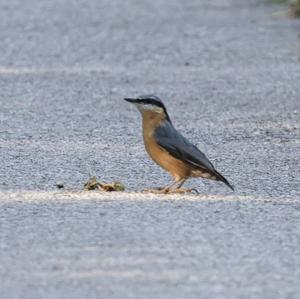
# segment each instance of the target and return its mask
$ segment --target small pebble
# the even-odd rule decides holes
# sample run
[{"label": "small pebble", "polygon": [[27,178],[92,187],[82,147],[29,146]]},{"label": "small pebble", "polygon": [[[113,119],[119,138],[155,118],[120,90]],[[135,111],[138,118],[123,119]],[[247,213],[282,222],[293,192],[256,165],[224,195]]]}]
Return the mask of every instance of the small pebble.
[{"label": "small pebble", "polygon": [[62,182],[58,182],[57,184],[56,182],[56,186],[59,190],[60,189],[64,188],[64,183]]}]

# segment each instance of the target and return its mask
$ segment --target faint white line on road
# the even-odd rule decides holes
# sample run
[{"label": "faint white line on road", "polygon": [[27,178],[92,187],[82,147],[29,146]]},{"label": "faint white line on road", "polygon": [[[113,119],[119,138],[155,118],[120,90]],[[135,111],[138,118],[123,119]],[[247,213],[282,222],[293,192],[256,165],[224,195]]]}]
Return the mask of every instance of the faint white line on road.
[{"label": "faint white line on road", "polygon": [[136,281],[170,281],[177,282],[183,279],[192,281],[196,278],[200,276],[199,273],[191,273],[186,270],[179,269],[173,270],[164,270],[159,273],[153,271],[149,271],[135,270],[130,269],[128,270],[98,270],[76,271],[69,272],[63,271],[55,271],[57,272],[49,271],[47,272],[43,271],[35,273],[38,279],[47,279],[56,278],[65,280],[72,279],[84,279],[91,278],[102,277],[110,279],[133,279]]},{"label": "faint white line on road", "polygon": [[176,195],[172,194],[167,195],[149,194],[138,192],[96,192],[75,190],[57,191],[0,191],[0,204],[15,201],[28,203],[35,202],[33,203],[54,202],[58,201],[61,202],[78,202],[86,200],[115,201],[149,201],[153,200],[188,201],[236,201],[243,202],[247,201],[268,202],[281,202],[286,204],[291,203],[300,203],[300,197],[283,197],[271,198],[237,194],[230,195],[218,194],[203,194],[195,195],[188,194],[184,195],[180,194]]},{"label": "faint white line on road", "polygon": [[57,67],[34,68],[26,67],[10,67],[0,66],[0,74],[35,74],[56,73],[64,73],[75,74],[79,73],[100,72],[105,72],[118,71],[122,71],[126,69],[122,67],[111,67],[103,65],[95,65],[97,66],[71,67],[67,66]]}]

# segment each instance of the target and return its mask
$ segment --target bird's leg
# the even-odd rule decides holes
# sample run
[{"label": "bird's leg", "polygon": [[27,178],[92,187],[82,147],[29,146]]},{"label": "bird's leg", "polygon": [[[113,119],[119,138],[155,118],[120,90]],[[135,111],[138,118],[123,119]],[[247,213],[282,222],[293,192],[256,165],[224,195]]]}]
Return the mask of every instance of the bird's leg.
[{"label": "bird's leg", "polygon": [[172,183],[161,189],[162,193],[169,193],[172,187],[177,184],[182,180],[180,179],[178,180],[176,180],[172,182]]},{"label": "bird's leg", "polygon": [[182,180],[180,179],[174,181],[168,185],[164,187],[161,187],[156,189],[152,189],[144,190],[143,192],[147,193],[151,193],[162,194],[170,193],[170,189],[179,182]]},{"label": "bird's leg", "polygon": [[195,192],[198,194],[198,191],[195,189],[194,188],[190,189],[180,189],[183,184],[184,184],[187,179],[188,178],[183,178],[178,181],[178,183],[179,183],[176,189],[168,191],[170,192],[168,193],[190,193],[194,191]]},{"label": "bird's leg", "polygon": [[186,191],[182,189],[180,189],[182,185],[183,185],[186,180],[186,178],[180,178],[179,180],[175,181],[176,184],[171,185],[173,186],[177,184],[176,188],[175,188],[172,190],[170,190],[170,187],[167,191],[167,193],[185,193]]},{"label": "bird's leg", "polygon": [[[187,179],[188,178],[180,178],[172,182],[172,183],[161,190],[161,193],[169,194],[174,193],[182,193],[191,192],[194,190],[186,189],[180,189],[180,188],[184,183]],[[177,187],[175,188],[171,189],[175,186]]]},{"label": "bird's leg", "polygon": [[177,189],[180,189],[183,184],[184,184],[187,179],[186,178],[182,178],[184,179],[181,179],[179,185],[178,183]]},{"label": "bird's leg", "polygon": [[[188,178],[181,178],[174,181],[170,184],[165,187],[157,189],[151,190],[144,190],[143,192],[149,193],[164,194],[170,194],[179,193],[179,194],[195,192],[198,194],[198,191],[195,189],[180,189],[187,179]],[[175,186],[177,187],[173,189],[171,188]]]}]

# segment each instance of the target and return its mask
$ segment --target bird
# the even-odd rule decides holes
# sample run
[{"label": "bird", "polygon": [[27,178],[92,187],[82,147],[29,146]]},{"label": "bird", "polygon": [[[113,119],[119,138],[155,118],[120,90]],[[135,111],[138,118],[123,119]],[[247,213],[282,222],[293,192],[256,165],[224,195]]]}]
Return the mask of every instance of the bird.
[{"label": "bird", "polygon": [[150,157],[160,166],[171,174],[173,178],[172,183],[164,187],[153,190],[146,190],[161,193],[180,193],[191,192],[196,189],[180,189],[187,179],[193,177],[199,177],[224,182],[230,189],[234,190],[234,188],[223,175],[220,174],[206,156],[193,144],[178,131],[174,127],[165,106],[160,98],[155,95],[142,95],[135,98],[124,98],[124,100],[135,105],[142,116],[143,136],[145,148]]}]

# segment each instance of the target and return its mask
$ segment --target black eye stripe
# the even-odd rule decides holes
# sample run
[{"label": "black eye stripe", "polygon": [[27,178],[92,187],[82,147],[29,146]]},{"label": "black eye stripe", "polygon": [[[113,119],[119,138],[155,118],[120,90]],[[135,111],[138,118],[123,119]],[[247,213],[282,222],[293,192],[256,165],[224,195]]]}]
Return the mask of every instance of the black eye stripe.
[{"label": "black eye stripe", "polygon": [[164,112],[166,115],[167,120],[171,123],[171,121],[168,114],[166,109],[164,105],[159,99],[160,98],[155,99],[150,97],[142,96],[137,99],[138,103],[145,104],[149,104],[162,108]]},{"label": "black eye stripe", "polygon": [[144,99],[140,100],[141,103],[154,105],[159,107],[164,108],[164,105],[160,102],[156,100],[152,99]]}]

